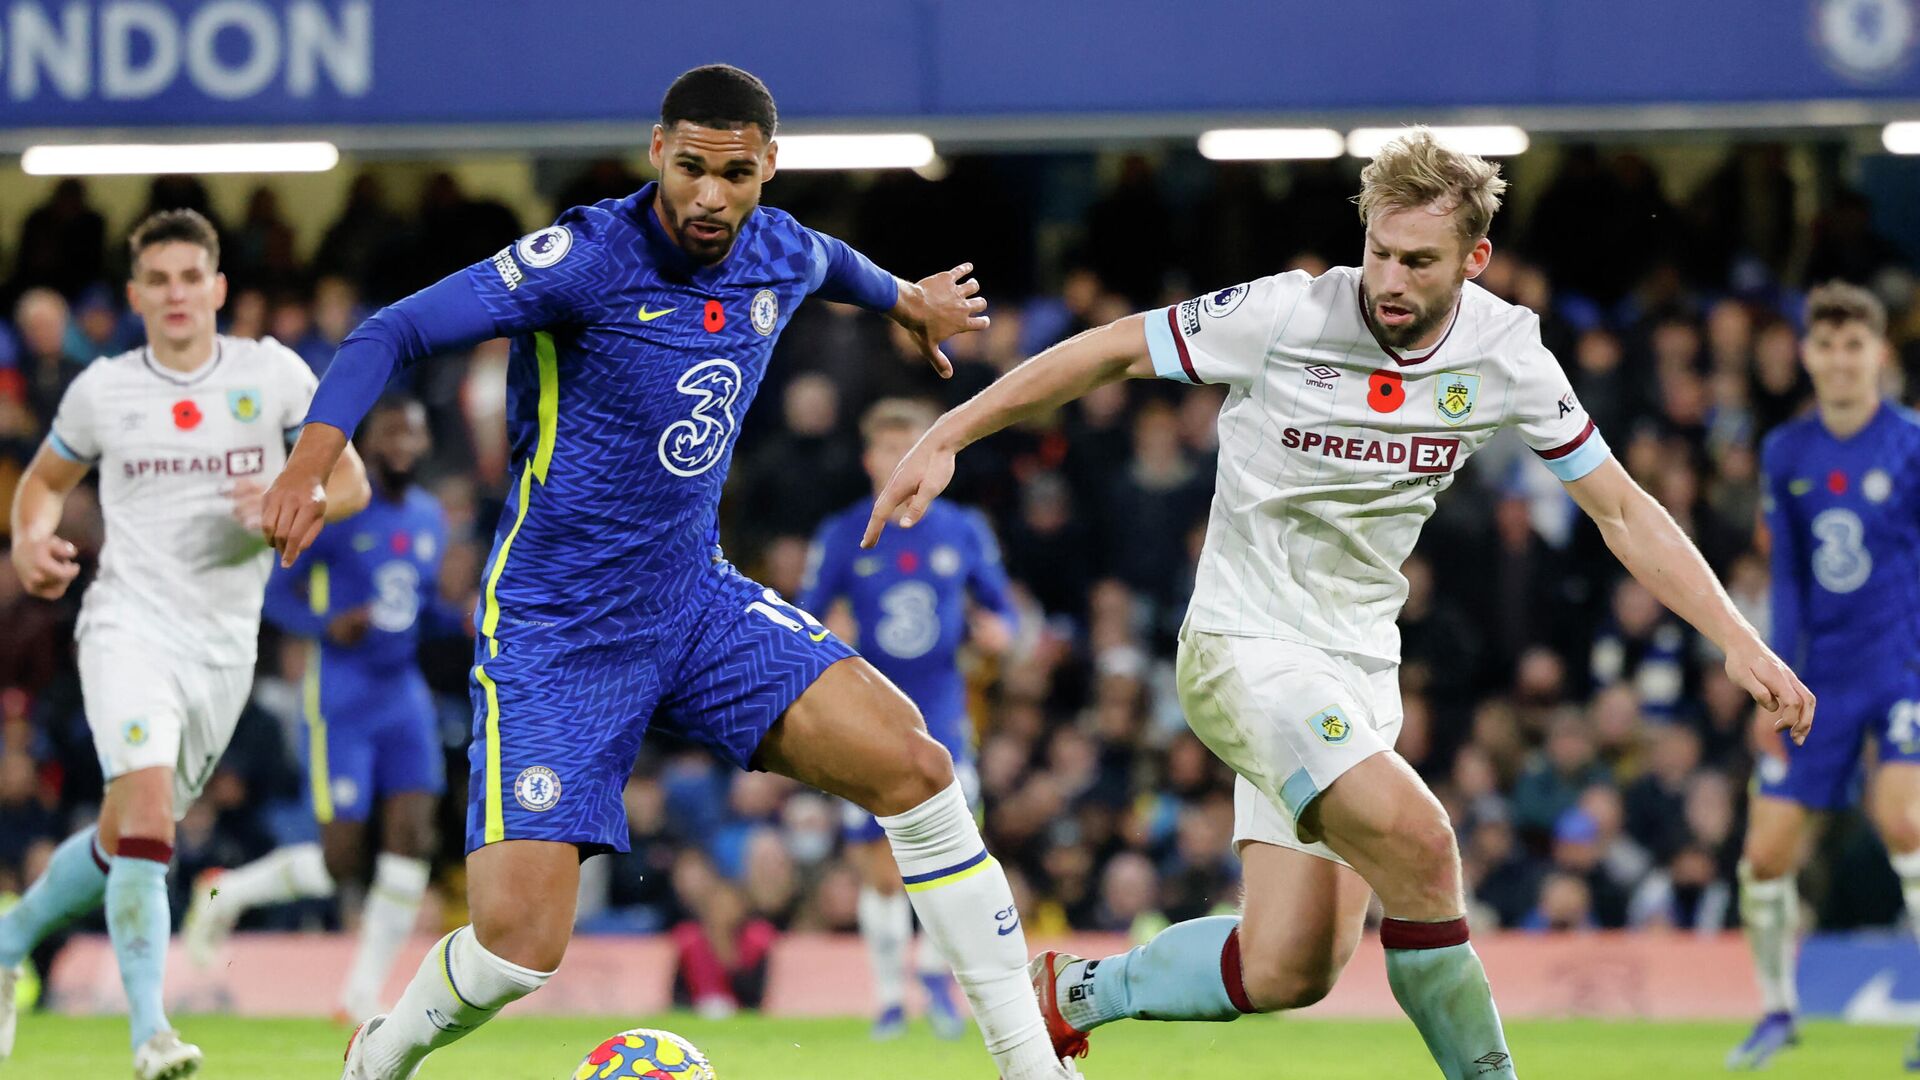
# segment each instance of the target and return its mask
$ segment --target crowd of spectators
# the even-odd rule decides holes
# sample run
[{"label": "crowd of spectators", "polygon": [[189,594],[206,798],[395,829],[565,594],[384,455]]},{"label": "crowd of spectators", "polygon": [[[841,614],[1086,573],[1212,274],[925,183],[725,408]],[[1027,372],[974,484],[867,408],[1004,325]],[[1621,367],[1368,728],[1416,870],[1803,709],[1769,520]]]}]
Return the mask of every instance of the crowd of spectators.
[{"label": "crowd of spectators", "polygon": [[[1750,709],[1709,646],[1627,578],[1545,469],[1505,436],[1460,475],[1407,567],[1401,752],[1427,779],[1455,818],[1477,921],[1536,930],[1659,925],[1713,932],[1738,920],[1732,885],[1754,742]],[[1072,928],[1142,933],[1237,902],[1230,775],[1186,729],[1173,694],[1172,654],[1211,495],[1219,389],[1121,384],[981,443],[964,455],[950,497],[984,508],[996,526],[1025,617],[1010,655],[971,664],[988,839],[1008,867],[1033,934]],[[1751,619],[1765,625],[1767,568],[1756,526],[1756,443],[1808,399],[1797,355],[1799,292],[1813,281],[1841,275],[1886,296],[1906,360],[1920,359],[1920,299],[1901,253],[1874,235],[1866,201],[1841,190],[1805,221],[1779,147],[1737,147],[1698,191],[1672,192],[1640,156],[1575,147],[1525,216],[1503,218],[1484,288],[1540,313],[1545,337],[1623,462],[1692,535]],[[1069,244],[1046,244],[1016,181],[990,159],[959,159],[943,181],[891,175],[854,192],[848,179],[776,182],[769,201],[827,218],[885,264],[913,274],[974,258],[995,301],[993,329],[949,344],[958,374],[942,383],[879,318],[819,303],[796,314],[740,438],[722,524],[732,557],[788,597],[797,594],[809,534],[824,515],[866,495],[855,422],[872,400],[908,394],[954,404],[1047,343],[1143,306],[1278,269],[1354,261],[1361,251],[1351,166],[1213,167],[1180,199],[1151,162],[1131,158],[1081,211]],[[780,777],[731,772],[698,751],[651,738],[626,791],[633,853],[588,863],[580,920],[590,930],[672,933],[689,954],[757,957],[775,932],[853,927],[858,879],[839,853],[839,806]],[[278,337],[323,372],[335,345],[372,307],[494,252],[533,223],[438,177],[411,211],[396,209],[369,172],[310,258],[301,258],[273,188],[261,186],[239,220],[221,222],[231,293],[224,332]],[[5,247],[0,332],[0,497],[39,443],[63,389],[85,364],[140,340],[120,301],[121,249],[79,181],[65,182]],[[19,890],[97,803],[101,785],[82,715],[70,641],[79,587],[59,604],[32,600],[0,569],[0,895]],[[266,629],[256,692],[217,778],[180,828],[178,889],[207,867],[236,864],[310,828],[298,778],[300,648]],[[421,478],[442,500],[452,529],[442,593],[471,605],[510,465],[504,440],[504,343],[491,342],[402,375],[428,409],[436,448]],[[470,640],[456,636],[423,645],[451,767],[439,864],[446,905],[458,909]],[[1900,901],[1871,837],[1843,823],[1808,883],[1829,926],[1890,920]],[[554,198],[558,206],[626,193],[642,181],[616,162],[600,162]],[[705,962],[682,971],[687,994],[753,996],[752,980]],[[102,541],[96,501],[83,486],[64,529],[91,566]],[[335,925],[331,906],[309,905],[256,914],[249,926]],[[155,181],[152,207],[211,207],[193,179]]]}]

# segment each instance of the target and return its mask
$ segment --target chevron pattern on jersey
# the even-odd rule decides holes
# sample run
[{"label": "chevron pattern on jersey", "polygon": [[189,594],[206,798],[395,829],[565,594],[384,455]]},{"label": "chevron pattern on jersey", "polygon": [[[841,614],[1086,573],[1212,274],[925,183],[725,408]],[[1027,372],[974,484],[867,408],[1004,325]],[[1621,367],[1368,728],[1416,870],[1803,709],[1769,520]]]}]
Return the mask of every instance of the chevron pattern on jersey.
[{"label": "chevron pattern on jersey", "polygon": [[[503,276],[499,259],[516,260],[518,245],[466,272],[501,333],[514,337],[508,375],[508,419],[517,491],[527,464],[541,452],[540,367],[534,332],[550,337],[558,382],[547,474],[535,485],[523,519],[511,504],[497,527],[488,576],[498,569],[496,638],[503,644],[523,637],[557,635],[577,644],[623,641],[650,633],[688,604],[693,583],[717,554],[717,508],[739,426],[764,376],[778,333],[813,287],[820,241],[785,212],[763,207],[747,220],[728,259],[713,267],[693,267],[653,219],[651,186],[625,199],[567,211],[558,221],[572,236],[561,260],[541,268],[513,262],[517,274]],[[752,310],[762,294],[771,294],[775,317],[768,333],[755,328]],[[511,559],[501,568],[498,553],[512,531]],[[664,314],[640,321],[641,308]]]},{"label": "chevron pattern on jersey", "polygon": [[[767,602],[767,589],[723,563],[714,563],[692,580],[693,597],[678,615],[637,638],[581,645],[550,634],[504,641],[496,657],[479,641],[471,693],[475,711],[467,842],[469,851],[495,839],[541,839],[579,844],[591,850],[629,850],[622,792],[650,723],[745,768],[769,727],[828,667],[855,654],[845,644],[808,623],[797,609]],[[488,830],[489,799],[497,800],[498,835]],[[490,792],[490,745],[497,756],[497,791]],[[778,620],[753,607],[757,603],[772,608]],[[480,676],[493,683],[490,696]]]}]

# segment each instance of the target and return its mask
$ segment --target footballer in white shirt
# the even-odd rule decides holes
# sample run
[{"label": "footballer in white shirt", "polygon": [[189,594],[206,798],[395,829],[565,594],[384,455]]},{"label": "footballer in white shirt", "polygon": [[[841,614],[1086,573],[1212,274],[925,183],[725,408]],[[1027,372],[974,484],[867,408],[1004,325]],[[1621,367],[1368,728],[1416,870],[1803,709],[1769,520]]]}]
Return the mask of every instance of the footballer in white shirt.
[{"label": "footballer in white shirt", "polygon": [[1235,843],[1245,868],[1243,914],[1182,922],[1128,953],[1093,961],[1049,951],[1033,961],[1034,986],[1060,1054],[1085,1054],[1090,1030],[1117,1019],[1214,1020],[1305,1006],[1325,996],[1357,945],[1371,892],[1381,897],[1389,983],[1447,1078],[1516,1076],[1485,973],[1469,943],[1457,845],[1445,810],[1393,748],[1400,725],[1397,616],[1407,593],[1400,567],[1460,465],[1502,427],[1514,426],[1599,526],[1612,551],[1660,600],[1726,651],[1728,673],[1800,741],[1812,724],[1814,698],[1738,612],[1684,533],[1617,463],[1539,336],[1537,316],[1472,284],[1493,255],[1486,233],[1506,185],[1492,163],[1448,149],[1418,127],[1388,145],[1364,171],[1359,206],[1367,231],[1362,266],[1275,275],[1095,328],[1041,353],[941,419],[902,463],[876,502],[866,540],[870,544],[890,520],[909,527],[951,479],[955,453],[979,438],[1125,377],[1224,385],[1215,494],[1176,667],[1182,704],[1194,733],[1237,772]]},{"label": "footballer in white shirt", "polygon": [[[67,839],[19,904],[0,919],[0,1061],[11,1053],[15,1032],[13,983],[28,952],[52,928],[103,904],[129,1004],[135,1077],[144,1080],[185,1076],[198,1070],[202,1052],[173,1031],[162,1006],[162,984],[171,925],[166,879],[176,826],[211,775],[251,690],[260,609],[272,559],[258,520],[264,491],[286,460],[287,438],[302,421],[316,382],[303,360],[279,343],[218,336],[214,319],[226,296],[215,230],[190,209],[157,213],[133,230],[128,301],[145,322],[147,345],[89,365],[65,392],[47,438],[18,484],[12,508],[12,564],[29,593],[49,600],[62,596],[79,572],[76,547],[56,534],[68,494],[96,466],[106,535],[97,576],[84,595],[76,635],[85,710],[106,784],[98,824]],[[330,514],[344,517],[367,504],[368,485],[358,457],[348,454],[325,483]]]}]

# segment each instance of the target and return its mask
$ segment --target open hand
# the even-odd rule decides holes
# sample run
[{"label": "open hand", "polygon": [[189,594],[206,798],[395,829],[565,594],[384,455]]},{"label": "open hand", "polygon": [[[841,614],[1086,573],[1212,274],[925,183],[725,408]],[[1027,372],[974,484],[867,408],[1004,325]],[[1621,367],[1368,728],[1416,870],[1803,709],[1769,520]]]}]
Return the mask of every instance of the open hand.
[{"label": "open hand", "polygon": [[951,378],[953,371],[952,364],[940,348],[942,342],[960,333],[986,329],[991,323],[985,313],[987,301],[978,295],[980,288],[978,281],[970,277],[974,264],[963,263],[949,271],[935,274],[902,289],[890,316],[909,331],[921,352],[942,378]]}]

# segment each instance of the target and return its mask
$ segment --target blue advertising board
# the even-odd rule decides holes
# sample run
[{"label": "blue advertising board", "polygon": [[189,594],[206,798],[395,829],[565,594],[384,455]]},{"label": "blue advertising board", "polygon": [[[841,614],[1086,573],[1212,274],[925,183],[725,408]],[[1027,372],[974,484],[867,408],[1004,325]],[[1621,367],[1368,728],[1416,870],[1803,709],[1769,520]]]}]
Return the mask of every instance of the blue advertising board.
[{"label": "blue advertising board", "polygon": [[764,76],[789,117],[823,121],[1105,114],[1261,114],[1340,110],[1580,107],[1855,100],[1920,102],[1920,0],[1378,0],[1356,5],[1288,0],[1102,0],[740,0],[717,6],[598,0],[0,0],[0,128],[42,127],[633,122],[651,118],[667,81],[686,67],[723,58]]}]

